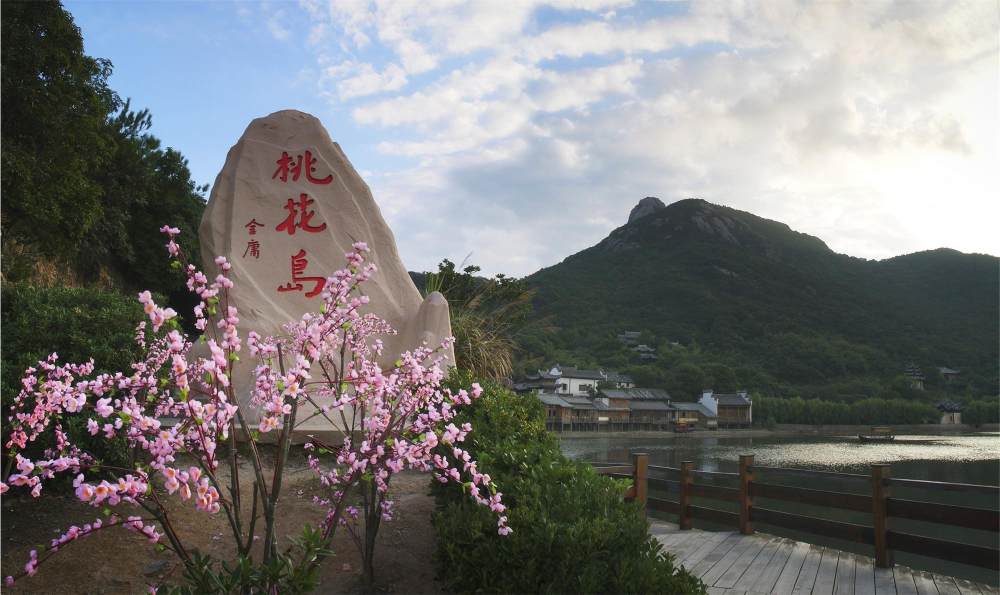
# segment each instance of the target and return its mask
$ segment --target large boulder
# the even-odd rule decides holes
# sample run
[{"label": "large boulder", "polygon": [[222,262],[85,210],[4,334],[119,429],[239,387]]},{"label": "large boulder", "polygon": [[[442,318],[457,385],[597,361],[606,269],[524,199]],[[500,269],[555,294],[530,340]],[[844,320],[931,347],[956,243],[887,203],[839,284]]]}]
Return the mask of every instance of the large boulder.
[{"label": "large boulder", "polygon": [[[282,325],[321,308],[320,293],[325,277],[345,266],[344,256],[356,241],[365,241],[371,249],[369,257],[379,270],[363,289],[371,300],[366,309],[389,321],[399,334],[385,337],[384,366],[392,365],[400,353],[426,342],[435,346],[451,333],[447,301],[438,293],[423,299],[409,276],[399,256],[392,231],[385,222],[369,188],[316,117],[294,110],[284,110],[253,120],[229,152],[224,167],[216,179],[199,230],[204,270],[212,276],[218,271],[213,259],[221,254],[232,262],[230,300],[239,310],[241,337],[253,330],[264,336],[282,334]],[[253,359],[244,353],[232,377],[237,396],[245,401],[253,385]],[[448,362],[454,362],[453,352],[447,351]]]},{"label": "large boulder", "polygon": [[666,208],[664,204],[659,198],[653,197],[644,197],[631,211],[627,222],[630,223]]}]

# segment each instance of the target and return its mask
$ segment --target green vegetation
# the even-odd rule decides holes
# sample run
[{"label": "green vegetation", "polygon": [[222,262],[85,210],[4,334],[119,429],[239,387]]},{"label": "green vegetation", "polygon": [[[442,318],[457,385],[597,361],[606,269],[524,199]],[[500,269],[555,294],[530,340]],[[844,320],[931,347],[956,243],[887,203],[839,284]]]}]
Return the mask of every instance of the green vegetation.
[{"label": "green vegetation", "polygon": [[181,586],[165,584],[157,591],[171,595],[228,595],[236,593],[313,593],[319,585],[320,566],[315,562],[318,557],[330,555],[331,551],[323,547],[322,532],[306,524],[301,537],[291,539],[291,546],[278,553],[268,561],[256,561],[248,555],[240,555],[237,560],[228,563],[204,554],[196,550],[192,551],[192,563],[184,568]]},{"label": "green vegetation", "polygon": [[196,231],[204,206],[204,188],[194,185],[184,157],[149,134],[152,123],[148,110],[135,111],[108,86],[112,63],[85,55],[80,30],[58,2],[12,2],[4,4],[2,24],[2,197],[3,360],[2,397],[5,404],[16,394],[21,371],[56,350],[65,363],[93,354],[100,370],[127,370],[133,353],[132,334],[141,314],[134,293],[143,288],[162,294],[178,312],[190,311],[193,302],[178,271],[170,269],[159,228],[164,224],[181,227],[186,251],[197,259]]},{"label": "green vegetation", "polygon": [[137,301],[117,293],[94,289],[59,287],[54,288],[36,287],[25,284],[4,284],[2,291],[2,323],[3,333],[2,388],[3,401],[6,406],[20,389],[19,381],[24,370],[42,360],[55,350],[59,354],[60,362],[84,362],[93,356],[98,372],[126,371],[139,354],[134,339],[134,329],[144,315]]},{"label": "green vegetation", "polygon": [[[55,287],[51,288],[9,283],[2,286],[2,307],[3,355],[0,372],[2,402],[5,412],[21,389],[20,380],[25,369],[45,359],[54,351],[59,354],[60,362],[84,363],[93,357],[97,372],[128,371],[139,354],[134,339],[134,329],[144,313],[137,301],[117,293],[87,288]],[[91,436],[81,416],[67,420],[65,429],[74,443],[83,445],[104,463],[119,464],[128,459],[124,439],[109,441]],[[54,446],[54,436],[49,436],[50,440],[37,444],[38,448]]]},{"label": "green vegetation", "polygon": [[[616,230],[603,242],[525,278],[535,292],[536,317],[550,319],[558,333],[527,333],[522,338],[523,355],[514,365],[519,373],[559,363],[581,367],[606,367],[630,373],[641,385],[668,389],[677,399],[691,399],[705,386],[724,392],[741,388],[778,397],[803,396],[848,404],[873,398],[930,401],[946,398],[964,402],[997,392],[1000,356],[996,339],[1000,330],[1000,259],[942,249],[871,262],[834,253],[816,238],[793,231],[783,224],[698,200],[684,200]],[[657,348],[658,360],[643,362],[615,337],[625,330],[642,331],[640,342]],[[900,375],[911,360],[924,369],[926,392],[912,390]],[[937,371],[937,365],[961,369],[960,378],[946,383]]]},{"label": "green vegetation", "polygon": [[962,412],[962,422],[976,426],[984,424],[993,424],[1000,423],[1000,398],[977,400],[966,403]]},{"label": "green vegetation", "polygon": [[[2,311],[3,345],[0,394],[5,412],[19,390],[22,372],[55,351],[63,362],[84,362],[93,356],[98,372],[128,371],[137,354],[133,330],[144,315],[135,298],[136,291],[148,288],[163,296],[157,299],[183,313],[193,305],[179,272],[170,269],[159,228],[165,223],[183,228],[184,247],[197,256],[196,230],[204,207],[204,190],[193,183],[185,159],[150,134],[151,117],[147,110],[135,111],[108,86],[112,63],[85,55],[82,38],[70,15],[56,2],[5,2],[2,23],[2,150]],[[67,422],[66,432],[106,463],[125,461],[124,441],[94,440],[81,423]]]},{"label": "green vegetation", "polygon": [[151,117],[147,110],[135,111],[108,86],[112,63],[84,55],[80,32],[59,2],[12,2],[4,5],[2,40],[2,253],[4,282],[21,281],[47,285],[98,285],[122,290],[151,289],[177,298],[183,285],[179,273],[169,270],[158,228],[166,223],[182,228],[185,247],[196,252],[195,232],[204,208],[204,187],[195,186],[184,158],[150,134]]},{"label": "green vegetation", "polygon": [[753,406],[754,422],[766,427],[775,423],[789,424],[838,425],[863,425],[936,423],[941,415],[935,407],[929,404],[900,399],[865,399],[852,403],[834,402],[817,399],[806,400],[798,397],[787,399],[759,396],[754,399]]},{"label": "green vegetation", "polygon": [[[672,558],[662,552],[658,542],[648,535],[647,523],[637,505],[623,502],[625,483],[597,475],[588,465],[570,462],[560,454],[556,439],[544,430],[544,414],[538,400],[520,398],[496,384],[488,384],[483,395],[456,423],[472,422],[474,430],[463,445],[500,487],[513,533],[503,538],[496,534],[496,518],[490,511],[471,502],[456,485],[437,486],[438,511],[434,518],[438,546],[436,561],[449,589],[460,592],[625,593],[705,593],[698,579],[674,566]],[[471,376],[455,373],[449,381],[456,387],[469,384]]]},{"label": "green vegetation", "polygon": [[481,269],[473,264],[458,270],[453,262],[445,258],[439,265],[438,271],[433,273],[413,274],[414,282],[424,287],[424,296],[438,290],[446,297],[450,307],[452,331],[456,340],[454,347],[457,364],[461,369],[470,370],[478,377],[500,381],[510,376],[513,370],[512,363],[517,345],[516,341],[531,316],[533,294],[522,281],[499,274],[490,279],[474,276]]}]

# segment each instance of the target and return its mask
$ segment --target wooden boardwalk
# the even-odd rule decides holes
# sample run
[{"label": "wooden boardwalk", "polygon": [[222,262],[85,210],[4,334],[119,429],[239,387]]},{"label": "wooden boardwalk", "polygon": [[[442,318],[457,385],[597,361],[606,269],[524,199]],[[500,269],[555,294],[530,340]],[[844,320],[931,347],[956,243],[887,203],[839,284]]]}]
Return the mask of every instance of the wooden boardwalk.
[{"label": "wooden boardwalk", "polygon": [[765,534],[743,535],[737,532],[680,531],[677,525],[660,521],[652,521],[650,531],[683,566],[701,578],[707,586],[710,595],[790,594],[845,595],[990,595],[1000,593],[998,588],[960,579],[914,570],[898,565],[891,569],[875,569],[872,558]]}]

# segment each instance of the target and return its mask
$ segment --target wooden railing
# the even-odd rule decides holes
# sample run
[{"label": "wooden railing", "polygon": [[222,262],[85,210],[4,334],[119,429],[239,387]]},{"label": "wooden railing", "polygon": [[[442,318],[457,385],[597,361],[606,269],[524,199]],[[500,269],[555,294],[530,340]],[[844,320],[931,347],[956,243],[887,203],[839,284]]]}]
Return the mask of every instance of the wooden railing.
[{"label": "wooden railing", "polygon": [[[876,566],[886,568],[893,566],[893,551],[900,551],[1000,571],[1000,551],[994,547],[968,544],[895,530],[890,527],[890,519],[906,519],[997,534],[1000,529],[1000,511],[898,498],[892,496],[893,488],[916,489],[992,496],[994,502],[1000,501],[1000,487],[891,478],[890,465],[871,465],[871,475],[754,466],[754,455],[740,455],[738,474],[694,469],[693,462],[682,462],[679,468],[648,465],[648,454],[632,454],[632,463],[591,463],[599,473],[633,482],[625,497],[640,502],[646,510],[677,515],[680,530],[691,529],[697,520],[738,527],[742,534],[753,534],[755,522],[873,546]],[[755,505],[756,498],[832,508],[870,515],[870,524],[859,524],[793,513]],[[868,494],[831,491],[755,481],[755,472],[767,475],[777,473],[815,480],[843,480],[869,483]],[[737,512],[693,504],[694,498],[737,503]],[[729,487],[697,482],[698,477],[735,481],[738,487]],[[677,475],[677,481],[649,476],[650,471]],[[648,496],[651,488],[657,493],[676,494],[676,500]]]}]

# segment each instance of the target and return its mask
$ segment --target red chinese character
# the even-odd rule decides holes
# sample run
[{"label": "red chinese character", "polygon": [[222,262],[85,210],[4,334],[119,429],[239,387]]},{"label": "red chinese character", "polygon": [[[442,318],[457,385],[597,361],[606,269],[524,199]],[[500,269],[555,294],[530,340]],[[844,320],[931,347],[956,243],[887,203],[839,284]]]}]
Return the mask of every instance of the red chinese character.
[{"label": "red chinese character", "polygon": [[246,251],[244,253],[243,257],[246,258],[248,254],[255,259],[259,259],[260,255],[259,249],[261,244],[256,240],[249,240]]},{"label": "red chinese character", "polygon": [[306,256],[306,251],[300,248],[299,252],[291,257],[291,281],[277,288],[278,292],[297,291],[303,291],[303,282],[310,282],[315,284],[311,291],[305,293],[305,297],[309,298],[318,295],[322,290],[325,285],[325,278],[315,276],[309,277],[303,276],[308,263]]},{"label": "red chinese character", "polygon": [[[290,213],[285,220],[276,227],[276,231],[287,231],[290,236],[295,234],[296,229],[301,229],[307,232],[313,233],[317,233],[326,229],[326,223],[316,226],[310,225],[310,221],[315,213],[307,208],[316,201],[308,198],[307,194],[304,193],[300,195],[298,203],[289,197],[284,208]],[[299,215],[299,221],[296,225],[296,215]]]},{"label": "red chinese character", "polygon": [[278,166],[271,179],[279,178],[283,182],[287,182],[289,173],[291,173],[293,181],[298,181],[304,170],[307,181],[314,184],[325,185],[332,183],[332,174],[328,175],[324,178],[315,178],[314,175],[316,169],[315,165],[317,161],[312,155],[310,150],[306,150],[304,156],[300,154],[294,159],[286,152],[282,152],[281,158],[275,162]]},{"label": "red chinese character", "polygon": [[256,235],[256,227],[262,227],[263,225],[258,222],[253,218],[249,223],[244,226],[249,229],[249,235]]}]

